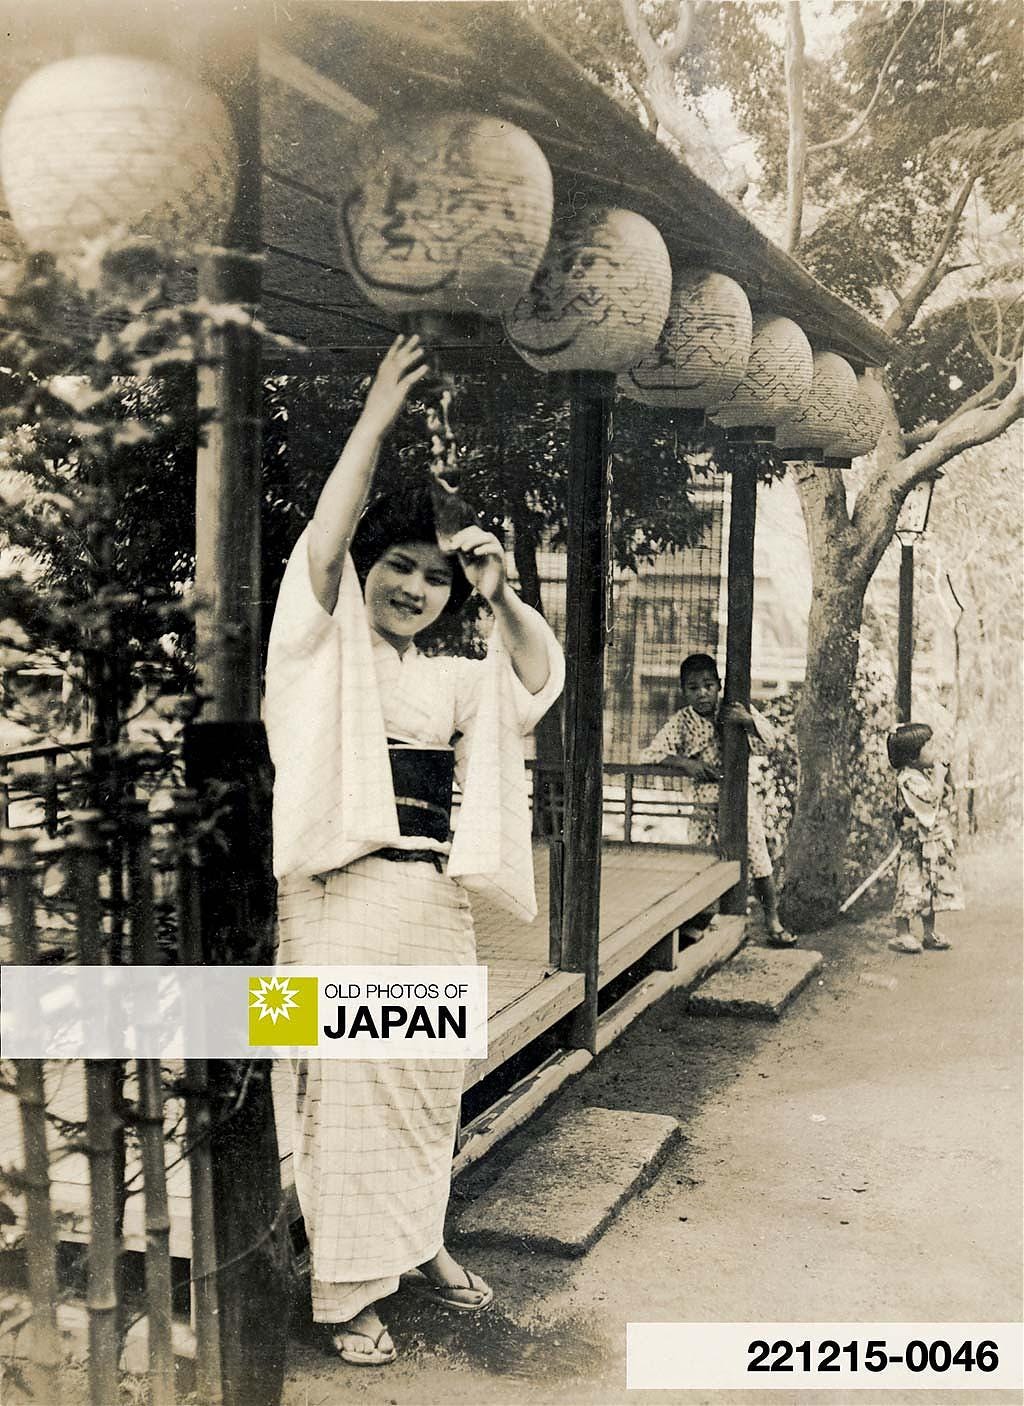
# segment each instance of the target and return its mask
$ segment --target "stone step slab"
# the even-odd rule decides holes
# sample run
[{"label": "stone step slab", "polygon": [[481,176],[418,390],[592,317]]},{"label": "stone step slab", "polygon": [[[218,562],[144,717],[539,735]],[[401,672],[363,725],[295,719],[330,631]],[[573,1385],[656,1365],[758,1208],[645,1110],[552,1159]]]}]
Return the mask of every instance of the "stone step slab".
[{"label": "stone step slab", "polygon": [[597,1107],[569,1112],[551,1129],[531,1142],[509,1168],[477,1199],[460,1220],[459,1234],[482,1244],[514,1244],[550,1254],[575,1258],[585,1253],[600,1236],[626,1201],[651,1181],[681,1132],[677,1120],[667,1116]]},{"label": "stone step slab", "polygon": [[696,1015],[727,1015],[766,1020],[777,1020],[785,1008],[823,965],[822,954],[809,950],[746,946],[690,994],[688,1004],[689,1012]]}]

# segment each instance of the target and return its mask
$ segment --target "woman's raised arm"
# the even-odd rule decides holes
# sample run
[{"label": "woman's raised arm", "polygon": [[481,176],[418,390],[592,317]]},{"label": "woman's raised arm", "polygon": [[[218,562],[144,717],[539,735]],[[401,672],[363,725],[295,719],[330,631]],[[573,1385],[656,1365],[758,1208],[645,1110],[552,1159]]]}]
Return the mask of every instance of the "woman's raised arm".
[{"label": "woman's raised arm", "polygon": [[360,514],[365,503],[382,444],[398,416],[412,387],[428,372],[419,338],[399,336],[386,354],[370,388],[362,412],[320,494],[309,532],[309,569],[312,588],[322,607],[330,614],[335,609],[346,554]]}]

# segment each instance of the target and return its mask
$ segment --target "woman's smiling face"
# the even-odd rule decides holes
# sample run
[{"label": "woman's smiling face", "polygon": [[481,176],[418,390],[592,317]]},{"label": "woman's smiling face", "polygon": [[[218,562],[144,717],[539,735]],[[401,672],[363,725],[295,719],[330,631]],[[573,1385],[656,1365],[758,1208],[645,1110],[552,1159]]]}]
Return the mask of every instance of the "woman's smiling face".
[{"label": "woman's smiling face", "polygon": [[401,652],[413,638],[436,620],[448,602],[452,584],[452,569],[448,560],[434,544],[416,542],[396,544],[389,547],[371,568],[366,579],[364,593],[370,623],[374,630]]}]

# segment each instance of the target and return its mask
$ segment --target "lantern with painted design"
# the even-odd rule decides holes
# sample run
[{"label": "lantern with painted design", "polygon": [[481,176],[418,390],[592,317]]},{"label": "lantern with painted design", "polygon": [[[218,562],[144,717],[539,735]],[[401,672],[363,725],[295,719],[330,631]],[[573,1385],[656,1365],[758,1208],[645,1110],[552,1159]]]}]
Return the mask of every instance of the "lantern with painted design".
[{"label": "lantern with painted design", "polygon": [[797,323],[787,318],[770,314],[754,315],[750,356],[745,373],[733,391],[712,409],[712,419],[728,429],[752,427],[769,431],[798,410],[811,387],[813,369],[810,343]]},{"label": "lantern with painted design", "polygon": [[854,408],[858,399],[856,375],[849,363],[835,352],[814,352],[812,384],[800,409],[776,429],[776,447],[794,452],[792,457],[818,461],[824,454],[824,445],[852,431]]},{"label": "lantern with painted design", "polygon": [[752,313],[745,292],[733,279],[708,269],[694,268],[681,270],[674,279],[668,316],[654,351],[618,378],[618,389],[626,396],[649,405],[666,408],[699,409],[716,404],[733,392],[746,371],[751,349]]},{"label": "lantern with painted design", "polygon": [[529,290],[504,318],[505,333],[515,349],[531,366],[544,371],[583,370],[622,372],[653,351],[669,311],[672,277],[669,254],[658,230],[641,216],[626,209],[594,207],[558,228]]},{"label": "lantern with painted design", "polygon": [[0,127],[0,174],[11,219],[29,250],[74,257],[89,241],[143,238],[178,249],[221,241],[234,205],[237,183],[238,153],[228,114],[218,96],[168,64],[128,55],[89,54],[55,62],[33,73],[12,96]]},{"label": "lantern with painted design", "polygon": [[825,446],[823,463],[828,467],[848,468],[853,458],[871,453],[878,444],[888,407],[888,401],[883,387],[878,380],[863,374],[857,377],[857,393],[851,412],[850,423],[845,433]]},{"label": "lantern with painted design", "polygon": [[398,126],[378,122],[361,132],[339,199],[338,223],[343,261],[365,298],[390,312],[496,315],[526,292],[550,239],[554,182],[545,156],[533,138],[507,121],[468,112],[455,112],[409,119]]}]

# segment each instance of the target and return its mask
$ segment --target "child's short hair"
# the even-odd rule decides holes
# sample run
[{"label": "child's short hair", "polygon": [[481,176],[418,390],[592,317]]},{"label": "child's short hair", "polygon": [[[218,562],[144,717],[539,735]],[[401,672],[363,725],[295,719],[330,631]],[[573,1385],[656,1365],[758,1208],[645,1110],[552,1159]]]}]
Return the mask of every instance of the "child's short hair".
[{"label": "child's short hair", "polygon": [[910,764],[916,760],[921,750],[933,735],[933,730],[929,725],[922,723],[908,723],[900,726],[887,737],[887,750],[890,763],[894,769],[899,769]]},{"label": "child's short hair", "polygon": [[715,659],[707,653],[695,653],[687,656],[681,663],[679,669],[679,680],[681,689],[685,684],[687,679],[695,674],[704,673],[710,673],[714,678],[717,684],[722,685]]}]

